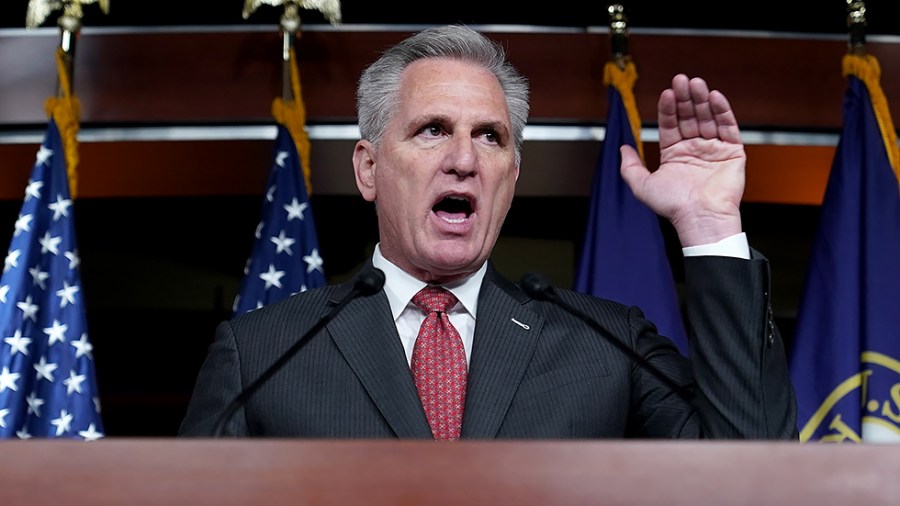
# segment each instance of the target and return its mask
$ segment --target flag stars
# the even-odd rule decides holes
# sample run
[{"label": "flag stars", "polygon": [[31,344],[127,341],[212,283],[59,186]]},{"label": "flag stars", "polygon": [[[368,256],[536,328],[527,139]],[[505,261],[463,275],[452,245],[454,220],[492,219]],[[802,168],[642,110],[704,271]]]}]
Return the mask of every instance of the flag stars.
[{"label": "flag stars", "polygon": [[48,208],[53,212],[53,222],[58,221],[62,216],[69,217],[68,211],[70,206],[72,205],[72,201],[69,199],[63,199],[62,195],[58,194],[55,202],[48,204]]},{"label": "flag stars", "polygon": [[32,296],[28,295],[25,300],[16,304],[16,305],[23,313],[22,317],[24,322],[25,319],[30,319],[36,323],[37,319],[36,315],[39,309],[39,306],[35,304],[32,304]]},{"label": "flag stars", "polygon": [[58,365],[54,363],[47,363],[47,360],[45,356],[42,356],[37,364],[32,364],[36,372],[36,377],[39,379],[43,378],[50,382],[54,382],[53,373],[58,367]]},{"label": "flag stars", "polygon": [[256,239],[260,239],[261,237],[262,230],[265,224],[264,221],[260,221],[258,224],[254,233],[254,235]]},{"label": "flag stars", "polygon": [[4,305],[7,301],[7,295],[9,291],[9,286],[7,285],[0,285],[0,303],[4,303]]},{"label": "flag stars", "polygon": [[22,374],[10,372],[8,367],[5,365],[0,373],[0,393],[1,393],[8,389],[15,391],[19,390],[16,383]]},{"label": "flag stars", "polygon": [[277,186],[278,185],[273,185],[268,188],[265,199],[269,202],[273,202],[274,201],[274,197]]},{"label": "flag stars", "polygon": [[94,441],[104,436],[102,433],[97,431],[95,427],[95,424],[91,423],[87,429],[82,431],[78,431],[78,435],[84,438],[85,441]]},{"label": "flag stars", "polygon": [[280,167],[285,167],[285,160],[288,158],[289,154],[287,151],[279,151],[277,152],[275,161],[276,165]]},{"label": "flag stars", "polygon": [[29,181],[25,191],[25,202],[29,202],[30,198],[41,199],[41,191],[40,191],[44,184],[43,181]]},{"label": "flag stars", "polygon": [[270,264],[267,272],[259,274],[259,278],[265,281],[265,289],[267,290],[273,286],[275,286],[278,288],[282,288],[281,282],[281,278],[285,275],[285,271],[277,271],[274,265]]},{"label": "flag stars", "polygon": [[287,211],[287,220],[289,223],[292,219],[296,218],[302,221],[304,220],[303,213],[309,204],[305,202],[301,204],[295,196],[292,200],[291,204],[287,204],[282,207]]},{"label": "flag stars", "polygon": [[88,340],[88,335],[85,333],[83,333],[80,339],[76,341],[70,343],[76,350],[75,358],[79,358],[82,356],[87,356],[88,359],[93,360],[91,352],[93,348],[91,343]]},{"label": "flag stars", "polygon": [[310,273],[316,270],[323,272],[322,265],[323,267],[323,260],[320,256],[318,252],[317,248],[314,248],[309,255],[305,255],[303,259],[307,264],[306,272]]},{"label": "flag stars", "polygon": [[41,253],[44,254],[50,252],[55,255],[59,254],[58,246],[62,241],[62,237],[52,237],[48,230],[40,240],[39,238],[39,242],[41,246]]},{"label": "flag stars", "polygon": [[30,232],[31,230],[30,226],[34,215],[30,214],[22,215],[20,214],[15,222],[15,226],[14,237],[18,236],[23,232]]},{"label": "flag stars", "polygon": [[75,294],[79,291],[79,287],[74,285],[69,285],[67,281],[63,280],[63,288],[55,292],[56,295],[60,297],[60,308],[65,308],[69,304],[75,304]]},{"label": "flag stars", "polygon": [[66,387],[67,391],[67,395],[71,395],[73,393],[82,393],[81,388],[82,383],[87,379],[86,375],[80,375],[76,374],[74,370],[72,370],[69,377],[62,382]]},{"label": "flag stars", "polygon": [[4,273],[8,271],[12,268],[18,268],[18,259],[21,254],[21,250],[10,250],[5,258],[3,271]]},{"label": "flag stars", "polygon": [[77,268],[80,264],[80,258],[77,249],[76,250],[65,252],[64,255],[69,261],[69,269],[72,270]]},{"label": "flag stars", "polygon": [[270,239],[276,246],[276,254],[284,252],[292,256],[291,246],[298,241],[286,236],[285,231],[281,230],[278,237],[271,237]]},{"label": "flag stars", "polygon": [[54,319],[52,326],[43,329],[43,332],[48,335],[48,346],[52,346],[56,342],[65,342],[65,333],[68,329],[68,325],[60,323],[57,319]]},{"label": "flag stars", "polygon": [[29,269],[29,273],[33,279],[33,284],[39,286],[42,290],[46,290],[46,286],[44,282],[49,278],[49,273],[41,270],[39,264],[34,267]]},{"label": "flag stars", "polygon": [[13,336],[4,338],[4,340],[11,348],[10,356],[14,356],[20,352],[25,356],[29,355],[28,351],[28,347],[32,341],[32,339],[27,337],[23,337],[21,330],[17,328]]},{"label": "flag stars", "polygon": [[0,409],[0,428],[6,428],[7,426],[5,418],[9,413],[9,409],[3,408],[5,409]]},{"label": "flag stars", "polygon": [[26,397],[27,409],[27,414],[31,415],[32,414],[39,418],[41,417],[40,408],[46,402],[42,399],[37,397],[36,392],[33,392]]},{"label": "flag stars", "polygon": [[51,158],[53,154],[53,150],[50,149],[43,145],[41,145],[36,155],[36,160],[35,165],[41,164],[43,165],[47,165],[47,161]]},{"label": "flag stars", "polygon": [[56,431],[55,435],[60,436],[65,433],[71,431],[71,423],[73,419],[73,415],[68,413],[64,408],[60,413],[59,418],[51,420],[50,423],[56,427]]}]

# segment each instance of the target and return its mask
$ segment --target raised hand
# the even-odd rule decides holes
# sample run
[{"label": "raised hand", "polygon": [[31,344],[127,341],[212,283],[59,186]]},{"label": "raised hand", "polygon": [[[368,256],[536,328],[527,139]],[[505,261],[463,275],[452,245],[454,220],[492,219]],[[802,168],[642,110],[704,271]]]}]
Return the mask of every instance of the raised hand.
[{"label": "raised hand", "polygon": [[637,152],[630,146],[625,145],[620,148],[622,159],[621,174],[636,196],[656,213],[668,219],[674,225],[683,247],[712,243],[742,231],[739,207],[744,190],[746,157],[735,115],[726,97],[716,90],[710,91],[704,79],[679,74],[672,79],[672,87],[663,91],[658,102],[660,167],[652,173],[643,163]]}]

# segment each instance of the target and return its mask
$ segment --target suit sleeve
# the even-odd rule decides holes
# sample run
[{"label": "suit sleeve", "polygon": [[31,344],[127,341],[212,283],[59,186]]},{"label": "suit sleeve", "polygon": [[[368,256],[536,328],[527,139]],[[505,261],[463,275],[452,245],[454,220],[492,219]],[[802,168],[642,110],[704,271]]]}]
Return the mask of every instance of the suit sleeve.
[{"label": "suit sleeve", "polygon": [[[240,360],[232,325],[228,322],[223,322],[217,327],[215,340],[211,345],[203,365],[200,370],[188,408],[179,430],[178,436],[201,437],[212,437],[217,422],[227,405],[242,392]],[[243,407],[231,416],[221,435],[228,436],[248,436]]]},{"label": "suit sleeve", "polygon": [[700,435],[707,438],[752,439],[794,439],[798,437],[796,399],[790,378],[784,343],[774,320],[771,302],[769,262],[757,251],[751,251],[751,260],[706,256],[685,258],[686,288],[686,308],[688,317],[691,367],[695,382],[694,393],[702,418]]}]

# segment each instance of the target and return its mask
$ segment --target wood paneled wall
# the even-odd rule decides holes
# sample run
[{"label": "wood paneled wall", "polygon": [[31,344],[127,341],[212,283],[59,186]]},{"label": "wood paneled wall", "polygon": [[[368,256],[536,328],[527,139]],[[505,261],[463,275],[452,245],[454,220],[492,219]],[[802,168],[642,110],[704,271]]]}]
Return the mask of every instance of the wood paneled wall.
[{"label": "wood paneled wall", "polygon": [[[271,123],[270,104],[281,91],[280,33],[225,27],[220,31],[124,31],[83,29],[76,44],[75,91],[82,104],[81,126],[192,125],[254,125]],[[654,126],[657,95],[677,72],[702,77],[729,96],[744,130],[835,133],[840,126],[845,79],[841,74],[841,61],[848,44],[839,37],[748,34],[639,32],[630,34],[629,49],[640,73],[635,92],[645,126]],[[268,143],[263,141],[154,141],[114,143],[83,143],[79,195],[86,197],[259,194],[268,164]],[[610,50],[606,32],[488,32],[507,47],[511,59],[530,80],[532,89],[531,124],[596,125],[604,123],[607,105],[602,69]],[[356,81],[362,69],[386,47],[409,32],[364,30],[351,27],[304,31],[296,45],[309,124],[354,123]],[[56,90],[54,53],[59,34],[50,29],[33,32],[9,31],[0,33],[0,60],[5,70],[0,78],[0,129],[41,128],[46,119],[42,102]],[[821,201],[834,146],[757,144],[749,146],[747,201],[814,205]],[[585,195],[599,143],[528,141],[520,191],[524,195]],[[313,141],[313,186],[325,194],[355,194],[349,165],[350,143],[327,139]],[[33,145],[0,144],[0,199],[19,199],[35,150]],[[882,85],[890,103],[900,104],[900,42],[870,38],[867,49],[880,60],[883,70]],[[648,142],[648,159],[652,164],[656,146]]]}]

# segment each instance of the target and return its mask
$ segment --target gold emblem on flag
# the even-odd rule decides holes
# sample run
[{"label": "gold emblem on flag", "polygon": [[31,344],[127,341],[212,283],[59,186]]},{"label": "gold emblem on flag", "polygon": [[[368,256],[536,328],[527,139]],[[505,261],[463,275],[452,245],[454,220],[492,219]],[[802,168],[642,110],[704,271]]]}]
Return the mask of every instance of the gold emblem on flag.
[{"label": "gold emblem on flag", "polygon": [[[900,442],[900,360],[876,352],[868,351],[861,354],[860,372],[852,375],[839,384],[826,398],[800,432],[800,442],[807,442],[821,429],[826,429],[820,440],[824,442]],[[861,425],[859,432],[846,421],[841,412],[846,406],[838,407],[839,403],[848,396],[859,397],[860,405],[850,407],[860,411]],[[878,391],[873,391],[872,386],[876,378],[879,384],[891,385],[886,391],[882,388]]]}]

